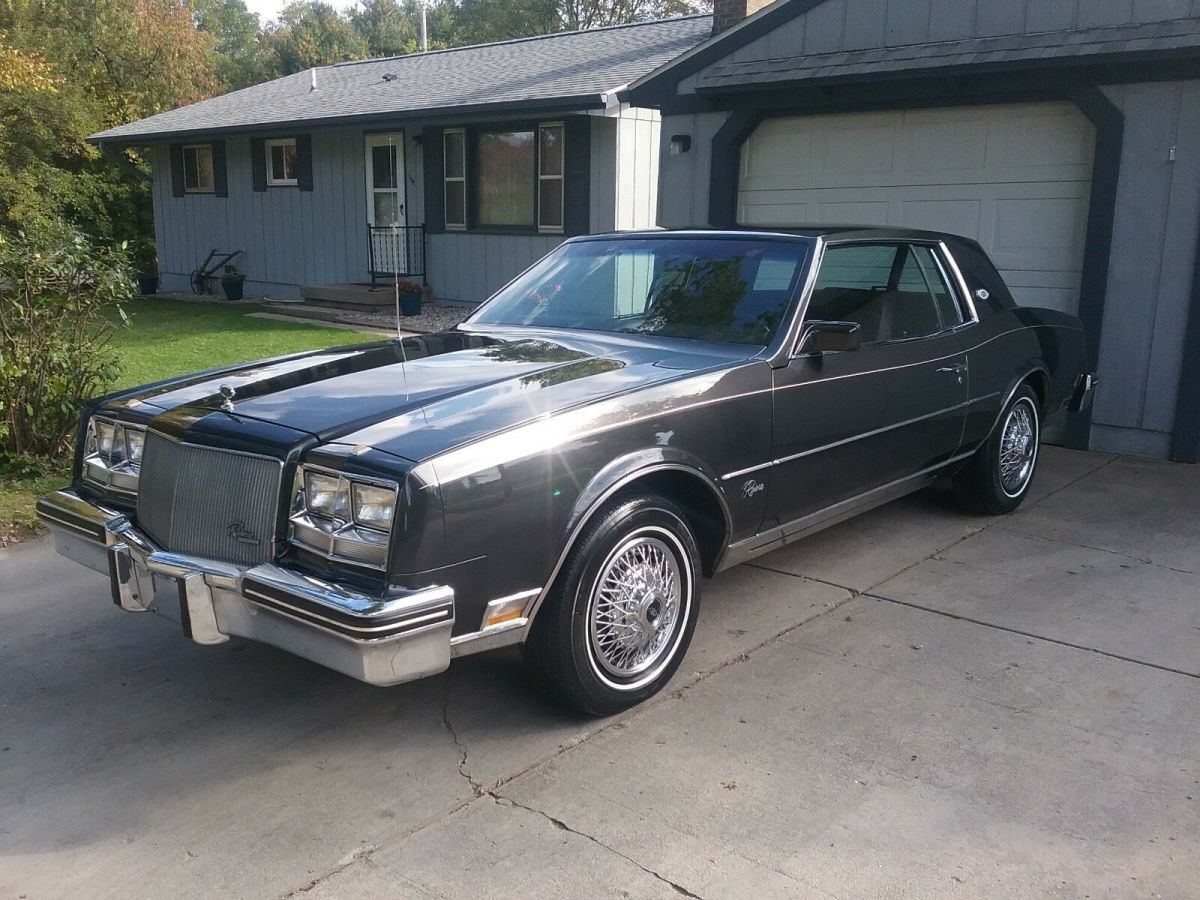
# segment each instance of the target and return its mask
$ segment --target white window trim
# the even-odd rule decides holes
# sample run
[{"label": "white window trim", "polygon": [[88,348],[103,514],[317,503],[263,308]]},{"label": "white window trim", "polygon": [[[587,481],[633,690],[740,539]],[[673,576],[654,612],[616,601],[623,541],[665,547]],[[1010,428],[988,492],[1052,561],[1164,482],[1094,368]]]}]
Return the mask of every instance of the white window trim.
[{"label": "white window trim", "polygon": [[[188,194],[214,194],[216,177],[214,156],[211,143],[198,143],[196,144],[185,144],[182,148],[182,152],[184,171],[184,191]],[[186,158],[188,150],[204,150],[208,152],[210,159],[210,171],[212,175],[212,183],[207,187],[187,187],[187,167]],[[199,178],[199,167],[197,167],[197,175]]]},{"label": "white window trim", "polygon": [[[565,222],[565,179],[566,153],[565,124],[561,122],[540,122],[537,128],[537,144],[538,148],[537,157],[537,188],[536,207],[537,229],[539,233],[563,233]],[[561,133],[561,144],[562,171],[557,175],[544,175],[541,170],[541,144],[542,130],[557,127]],[[544,181],[560,181],[559,225],[542,225],[541,216],[542,207],[541,203],[542,185]]]},{"label": "white window trim", "polygon": [[[463,231],[467,230],[467,172],[466,161],[467,153],[465,129],[461,128],[444,129],[442,137],[443,145],[443,215],[448,208],[448,192],[445,187],[451,182],[463,184],[463,221],[459,223],[451,223],[443,217],[443,224],[446,230]],[[446,138],[447,134],[459,134],[462,138],[461,144],[462,152],[461,166],[462,176],[451,176],[447,175],[446,156]]]},{"label": "white window trim", "polygon": [[[269,139],[264,141],[264,147],[266,170],[266,185],[271,186],[278,186],[285,187],[298,185],[298,177],[278,179],[273,176],[273,162],[272,151],[274,147],[282,147],[291,146],[295,151],[297,142],[295,138],[285,138],[283,139]],[[295,157],[297,169],[299,164],[298,153]]]}]

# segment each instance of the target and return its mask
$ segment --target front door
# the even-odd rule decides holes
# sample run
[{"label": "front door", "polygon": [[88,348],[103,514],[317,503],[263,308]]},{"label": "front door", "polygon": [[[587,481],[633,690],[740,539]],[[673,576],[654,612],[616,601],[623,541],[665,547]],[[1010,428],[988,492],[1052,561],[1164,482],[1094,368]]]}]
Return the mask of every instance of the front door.
[{"label": "front door", "polygon": [[373,274],[407,273],[406,200],[404,132],[366,135],[366,159],[367,214],[371,244],[371,270]]},{"label": "front door", "polygon": [[774,454],[777,464],[770,488],[770,517],[785,525],[871,490],[914,476],[949,459],[960,447],[967,395],[966,359],[955,328],[961,321],[932,247],[902,243],[832,244],[825,252],[804,320],[852,321],[859,325],[862,347],[842,352],[802,353],[775,373]]}]

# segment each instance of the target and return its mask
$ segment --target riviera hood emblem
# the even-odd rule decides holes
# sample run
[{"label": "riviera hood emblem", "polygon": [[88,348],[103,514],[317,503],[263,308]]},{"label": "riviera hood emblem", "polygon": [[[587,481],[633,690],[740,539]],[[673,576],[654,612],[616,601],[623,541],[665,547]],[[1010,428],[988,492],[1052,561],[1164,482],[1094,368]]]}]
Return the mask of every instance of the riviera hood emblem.
[{"label": "riviera hood emblem", "polygon": [[221,407],[225,412],[233,412],[234,408],[233,401],[236,395],[235,389],[228,385],[222,384],[219,388],[219,392],[222,396]]}]

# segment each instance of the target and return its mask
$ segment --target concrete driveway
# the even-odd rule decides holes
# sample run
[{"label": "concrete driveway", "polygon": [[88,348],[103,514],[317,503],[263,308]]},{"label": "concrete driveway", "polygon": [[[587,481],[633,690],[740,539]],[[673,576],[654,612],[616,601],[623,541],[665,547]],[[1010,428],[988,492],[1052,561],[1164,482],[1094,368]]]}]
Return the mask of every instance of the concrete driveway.
[{"label": "concrete driveway", "polygon": [[961,514],[943,491],[915,495],[709,582],[694,645],[672,689],[633,713],[602,722],[569,718],[529,695],[515,654],[460,660],[445,676],[390,690],[370,688],[270,648],[240,642],[209,649],[191,645],[162,620],[119,613],[98,576],[56,558],[45,540],[0,552],[0,897],[542,897],[1200,897],[1200,469],[1046,448],[1031,502],[1006,519]]}]

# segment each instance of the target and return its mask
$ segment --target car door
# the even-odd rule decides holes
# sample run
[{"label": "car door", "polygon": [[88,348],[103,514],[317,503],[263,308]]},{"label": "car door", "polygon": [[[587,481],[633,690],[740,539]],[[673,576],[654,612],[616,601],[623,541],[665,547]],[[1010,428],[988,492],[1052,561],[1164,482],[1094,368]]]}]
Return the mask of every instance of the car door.
[{"label": "car door", "polygon": [[825,251],[805,315],[805,324],[818,320],[855,322],[861,342],[857,350],[811,352],[802,344],[786,366],[774,371],[773,456],[776,463],[771,482],[769,518],[782,525],[924,471],[950,458],[960,446],[967,398],[967,361],[955,329],[962,320],[942,264],[933,245],[898,241],[831,243]]}]

